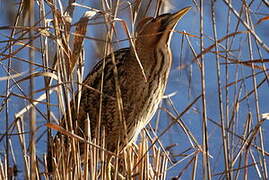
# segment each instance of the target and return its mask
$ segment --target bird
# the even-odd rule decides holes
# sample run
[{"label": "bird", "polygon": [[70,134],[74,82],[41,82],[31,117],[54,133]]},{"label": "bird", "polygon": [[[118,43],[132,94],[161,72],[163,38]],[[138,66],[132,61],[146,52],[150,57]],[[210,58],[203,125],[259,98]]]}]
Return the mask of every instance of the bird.
[{"label": "bird", "polygon": [[81,136],[85,137],[86,131],[85,121],[89,118],[91,137],[101,137],[99,128],[105,132],[105,149],[112,152],[123,149],[136,140],[141,130],[149,123],[157,109],[159,104],[163,97],[172,63],[172,56],[170,47],[170,43],[173,32],[178,22],[191,8],[187,7],[173,13],[168,13],[160,15],[156,17],[147,17],[141,20],[137,25],[134,38],[133,43],[130,47],[120,49],[112,53],[97,63],[86,77],[82,84],[79,106],[71,103],[71,119],[76,133]]}]

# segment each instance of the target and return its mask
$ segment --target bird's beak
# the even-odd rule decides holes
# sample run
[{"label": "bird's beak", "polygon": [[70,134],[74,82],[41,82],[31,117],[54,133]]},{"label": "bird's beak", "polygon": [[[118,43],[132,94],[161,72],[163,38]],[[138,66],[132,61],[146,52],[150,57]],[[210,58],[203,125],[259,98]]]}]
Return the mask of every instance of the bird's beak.
[{"label": "bird's beak", "polygon": [[190,7],[186,7],[173,14],[171,14],[167,20],[168,27],[169,25],[172,30],[173,28],[182,17],[192,8]]}]

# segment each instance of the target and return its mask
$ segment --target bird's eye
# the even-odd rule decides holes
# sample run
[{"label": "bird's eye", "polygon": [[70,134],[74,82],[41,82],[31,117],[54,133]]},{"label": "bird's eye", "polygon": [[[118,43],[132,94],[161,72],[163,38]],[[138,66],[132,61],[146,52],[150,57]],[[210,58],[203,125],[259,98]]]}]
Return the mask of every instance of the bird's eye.
[{"label": "bird's eye", "polygon": [[164,17],[171,15],[170,14],[170,13],[167,13],[163,14],[157,17],[161,17],[159,18]]}]

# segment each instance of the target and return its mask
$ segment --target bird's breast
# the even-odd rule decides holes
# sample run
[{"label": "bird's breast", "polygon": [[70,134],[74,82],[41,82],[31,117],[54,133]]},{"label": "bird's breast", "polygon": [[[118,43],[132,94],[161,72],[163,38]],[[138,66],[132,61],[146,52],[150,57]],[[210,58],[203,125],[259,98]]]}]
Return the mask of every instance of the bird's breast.
[{"label": "bird's breast", "polygon": [[[131,73],[128,75],[134,77],[139,76],[138,81],[134,79],[129,82],[129,85],[133,84],[131,93],[128,95],[129,101],[125,103],[136,111],[130,111],[132,114],[132,116],[127,115],[127,127],[129,127],[129,137],[131,137],[131,141],[135,140],[140,132],[142,128],[146,126],[152,118],[158,108],[158,106],[163,96],[167,82],[169,73],[171,66],[171,54],[169,49],[162,48],[164,49],[155,49],[155,50],[150,57],[144,57],[140,59],[142,61],[143,69],[147,78],[147,82],[143,78],[141,69]],[[146,60],[150,62],[145,62],[144,58],[148,58]],[[128,119],[128,117],[133,117],[132,119]]]}]

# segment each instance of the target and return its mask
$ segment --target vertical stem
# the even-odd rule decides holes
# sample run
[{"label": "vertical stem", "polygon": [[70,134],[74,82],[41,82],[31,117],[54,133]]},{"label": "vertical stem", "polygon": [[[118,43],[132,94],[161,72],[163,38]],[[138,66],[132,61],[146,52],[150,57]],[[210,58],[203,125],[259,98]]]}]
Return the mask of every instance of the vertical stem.
[{"label": "vertical stem", "polygon": [[[201,65],[200,69],[201,73],[201,78],[202,104],[202,123],[203,143],[203,176],[204,174],[203,179],[210,180],[211,178],[210,166],[209,159],[208,139],[208,135],[207,116],[206,97],[205,90],[206,92],[205,81],[205,69],[204,64],[203,55],[201,55]],[[204,46],[203,38],[204,34],[203,30],[204,26],[204,22],[203,13],[204,9],[203,8],[203,0],[200,0],[200,52],[203,52]]]},{"label": "vertical stem", "polygon": [[[226,127],[229,127],[230,122],[229,119],[229,88],[225,88],[225,111],[226,123],[224,123],[225,128]],[[227,19],[226,34],[229,34],[230,30],[231,13],[230,9],[228,10]],[[227,85],[229,82],[229,68],[227,63],[225,66],[225,84]],[[228,142],[230,142],[230,134],[227,134],[227,145],[228,147],[227,152],[228,150],[227,155],[230,156],[228,157],[232,159],[231,154],[229,152],[230,144],[232,144]],[[229,39],[226,40],[225,49],[227,49],[227,50],[225,54],[225,59],[227,60],[229,54],[228,50],[229,44],[230,43]],[[231,2],[231,0],[228,1]],[[229,167],[232,168],[232,167],[233,166]]]},{"label": "vertical stem", "polygon": [[[36,158],[35,139],[35,134],[36,130],[35,121],[35,112],[34,107],[32,107],[29,112],[30,128],[30,134],[29,138],[30,146],[30,171],[31,179],[37,179],[36,168]],[[29,8],[28,21],[30,29],[29,32],[29,39],[32,39],[33,35],[31,28],[34,26],[34,0],[30,0],[29,2],[30,4]],[[33,95],[34,87],[34,82],[33,78],[30,78],[29,86],[29,90],[30,104],[32,104],[31,100],[32,101],[34,97]],[[34,61],[34,50],[31,48],[29,48],[29,60],[30,62]],[[31,75],[33,71],[33,67],[32,63],[29,63],[29,74]],[[34,41],[31,41],[30,43],[30,47],[33,47],[34,43]]]},{"label": "vertical stem", "polygon": [[[216,55],[216,63],[217,71],[216,69],[217,77],[218,94],[219,112],[221,124],[222,139],[224,160],[225,164],[225,171],[226,179],[231,179],[231,174],[229,168],[229,167],[228,146],[226,130],[226,126],[224,122],[223,107],[222,90],[221,85],[221,81],[220,77],[221,77],[220,67],[219,56],[217,52]],[[217,34],[216,22],[215,13],[215,1],[213,0],[211,1],[212,9],[211,7],[212,17],[212,27],[214,36],[215,46],[215,51],[218,52],[219,52],[217,40],[218,39]]]}]

